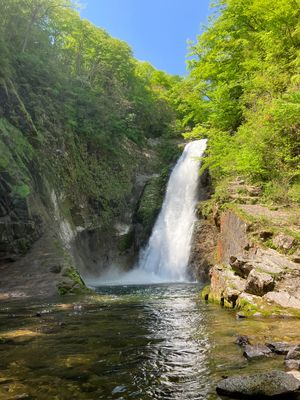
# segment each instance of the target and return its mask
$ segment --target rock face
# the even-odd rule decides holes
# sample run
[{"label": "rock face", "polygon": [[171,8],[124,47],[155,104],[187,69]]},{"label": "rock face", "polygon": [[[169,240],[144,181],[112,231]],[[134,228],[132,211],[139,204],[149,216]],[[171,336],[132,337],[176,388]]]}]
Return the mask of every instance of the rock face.
[{"label": "rock face", "polygon": [[251,375],[240,375],[227,378],[218,383],[216,390],[218,394],[241,398],[244,396],[255,399],[263,398],[263,396],[267,398],[272,398],[276,396],[282,396],[282,398],[290,399],[292,397],[288,397],[296,394],[300,389],[300,381],[293,376],[287,373],[279,371],[270,371],[270,372]]},{"label": "rock face", "polygon": [[[262,247],[259,242],[250,238],[254,227],[236,211],[227,211],[220,216],[220,231],[217,246],[217,264],[210,269],[211,284],[209,289],[205,289],[204,294],[205,298],[225,306],[243,310],[247,315],[264,316],[277,314],[300,315],[300,265],[290,259],[288,255],[280,253],[273,249]],[[277,235],[281,243],[291,243],[295,244],[295,240],[288,239],[286,235]],[[260,234],[256,234],[259,240]]]},{"label": "rock face", "polygon": [[[1,168],[0,177],[0,298],[43,295],[50,296],[57,294],[57,290],[64,291],[77,285],[67,274],[66,269],[76,269],[84,279],[87,275],[98,276],[112,265],[125,269],[132,265],[139,248],[147,239],[164,195],[164,184],[168,177],[166,171],[159,176],[162,163],[158,148],[147,143],[143,149],[126,139],[121,145],[117,155],[98,153],[99,159],[92,161],[86,156],[90,152],[83,146],[78,146],[70,141],[68,150],[60,141],[49,135],[51,146],[35,147],[23,131],[17,129],[8,121],[1,119],[0,130],[0,149],[7,157],[9,168]],[[171,148],[177,153],[174,158],[179,154],[177,143],[170,143]],[[169,168],[175,160],[168,160]]]},{"label": "rock face", "polygon": [[[216,240],[218,231],[217,226],[215,226],[205,219],[201,210],[199,208],[198,213],[199,220],[195,224],[192,240],[188,272],[191,278],[203,282],[207,281],[209,277],[209,270],[214,264],[215,260],[215,256],[214,254],[216,246]],[[199,200],[203,201],[209,199],[211,192],[211,177],[206,169],[200,177],[199,191],[198,196]]]}]

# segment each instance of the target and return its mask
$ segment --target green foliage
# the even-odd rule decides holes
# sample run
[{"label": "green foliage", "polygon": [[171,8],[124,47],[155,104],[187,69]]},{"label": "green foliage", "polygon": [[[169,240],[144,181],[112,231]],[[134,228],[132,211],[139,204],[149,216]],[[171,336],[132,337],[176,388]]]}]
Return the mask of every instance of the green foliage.
[{"label": "green foliage", "polygon": [[143,152],[149,138],[157,137],[163,141],[166,136],[176,133],[171,90],[178,79],[155,69],[148,63],[141,63],[134,59],[130,48],[126,43],[111,37],[103,30],[80,18],[75,3],[68,0],[0,0],[0,153],[0,175],[4,174],[11,187],[12,195],[26,198],[30,192],[38,191],[46,203],[48,185],[60,190],[67,199],[74,215],[80,214],[80,203],[97,212],[102,225],[107,226],[126,209],[133,184],[132,178],[145,159]]},{"label": "green foliage", "polygon": [[215,3],[216,11],[206,30],[191,49],[194,58],[190,63],[191,72],[188,78],[174,88],[179,94],[177,108],[188,138],[209,137],[208,155],[202,168],[209,167],[215,180],[219,181],[230,176],[241,175],[251,181],[263,183],[267,193],[272,197],[271,187],[281,187],[285,194],[285,199],[277,192],[278,201],[297,200],[297,190],[300,180],[300,112],[299,79],[300,61],[299,57],[300,39],[300,6],[298,0],[220,0]]},{"label": "green foliage", "polygon": [[16,195],[23,199],[24,199],[28,197],[30,193],[30,189],[28,185],[23,183],[22,183],[18,185],[14,187],[13,186],[12,195]]}]

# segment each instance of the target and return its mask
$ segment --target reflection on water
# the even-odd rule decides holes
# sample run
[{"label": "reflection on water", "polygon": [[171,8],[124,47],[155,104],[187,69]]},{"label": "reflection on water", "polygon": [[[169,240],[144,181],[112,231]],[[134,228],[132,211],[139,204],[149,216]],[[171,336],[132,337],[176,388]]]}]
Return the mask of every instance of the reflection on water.
[{"label": "reflection on water", "polygon": [[240,349],[234,344],[236,334],[250,334],[255,342],[278,339],[300,341],[300,321],[271,320],[267,321],[236,320],[234,313],[206,304],[199,299],[199,286],[191,284],[172,284],[174,285],[102,287],[98,289],[98,294],[87,298],[71,298],[63,304],[54,301],[48,304],[16,302],[0,304],[0,400],[25,399],[47,400],[148,399],[195,399],[218,400],[214,390],[215,382],[224,375],[261,370],[273,366],[282,368],[282,357],[275,357],[271,360],[249,363],[242,357]]}]

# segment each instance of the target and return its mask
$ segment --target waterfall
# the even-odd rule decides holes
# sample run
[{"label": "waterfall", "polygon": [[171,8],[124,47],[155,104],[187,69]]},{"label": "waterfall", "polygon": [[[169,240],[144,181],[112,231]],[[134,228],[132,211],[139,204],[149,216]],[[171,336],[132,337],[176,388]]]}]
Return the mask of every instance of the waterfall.
[{"label": "waterfall", "polygon": [[86,284],[93,287],[108,285],[145,284],[165,282],[178,282],[187,280],[186,272],[190,255],[191,241],[194,223],[196,219],[195,210],[198,199],[198,184],[200,160],[206,148],[206,144],[207,140],[197,140],[186,145],[182,154],[171,173],[162,207],[153,229],[150,239],[145,249],[141,251],[138,264],[135,268],[128,272],[121,272],[118,267],[111,266],[108,272],[97,279],[85,279]]},{"label": "waterfall", "polygon": [[187,144],[182,154],[174,168],[170,176],[162,208],[154,226],[152,233],[147,246],[141,253],[138,268],[141,271],[155,275],[163,280],[176,281],[180,281],[185,280],[191,245],[191,241],[194,223],[196,219],[195,210],[198,198],[197,197],[200,159],[206,148],[206,140],[198,140]]}]

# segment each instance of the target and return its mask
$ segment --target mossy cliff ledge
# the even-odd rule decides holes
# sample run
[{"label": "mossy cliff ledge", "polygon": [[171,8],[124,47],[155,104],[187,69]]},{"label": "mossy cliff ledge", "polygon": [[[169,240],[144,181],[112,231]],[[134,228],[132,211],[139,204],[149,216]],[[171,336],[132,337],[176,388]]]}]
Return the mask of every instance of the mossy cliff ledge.
[{"label": "mossy cliff ledge", "polygon": [[219,230],[215,255],[215,265],[211,267],[209,272],[210,284],[203,289],[202,296],[205,300],[215,302],[225,307],[237,309],[239,317],[248,316],[300,316],[300,283],[299,234],[293,220],[299,217],[298,211],[290,209],[273,211],[262,205],[227,204],[222,212],[214,211],[214,221],[219,226]]}]

